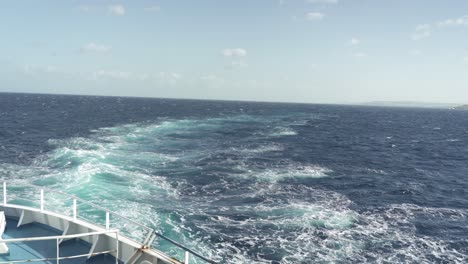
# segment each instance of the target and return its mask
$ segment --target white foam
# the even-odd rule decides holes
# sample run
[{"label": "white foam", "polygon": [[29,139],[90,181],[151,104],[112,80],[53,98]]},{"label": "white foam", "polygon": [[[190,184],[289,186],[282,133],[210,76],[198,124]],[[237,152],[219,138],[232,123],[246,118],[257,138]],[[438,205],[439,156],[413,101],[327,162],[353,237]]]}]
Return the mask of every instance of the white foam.
[{"label": "white foam", "polygon": [[[284,185],[259,183],[248,197],[257,198],[271,197],[260,204],[253,205],[231,206],[218,212],[230,212],[210,216],[211,220],[200,223],[200,228],[221,237],[221,242],[211,246],[217,256],[229,256],[227,263],[236,263],[239,259],[246,263],[271,263],[271,259],[266,259],[259,253],[255,255],[245,255],[247,249],[257,251],[267,250],[279,251],[282,257],[278,263],[333,263],[337,262],[362,263],[406,263],[410,262],[431,263],[436,259],[440,262],[453,263],[464,263],[467,259],[465,254],[450,247],[450,242],[419,234],[415,222],[416,215],[425,219],[441,218],[462,222],[468,220],[468,210],[421,207],[409,204],[395,205],[370,209],[359,212],[352,210],[352,202],[344,196],[337,193],[303,186],[290,186]],[[203,214],[203,207],[210,207],[209,202],[197,206],[196,214]],[[224,231],[242,229],[242,232],[220,232],[220,225]],[[250,216],[240,218],[236,216]],[[290,198],[284,200],[285,196]]]},{"label": "white foam", "polygon": [[272,144],[268,145],[265,145],[252,148],[247,147],[245,148],[232,147],[230,148],[230,152],[239,152],[247,154],[259,154],[269,152],[279,151],[283,151],[284,149],[284,147],[280,145],[276,144]]},{"label": "white foam", "polygon": [[[333,192],[315,189],[303,186],[296,189],[297,193],[291,193],[290,186],[282,186],[275,184],[263,184],[259,183],[253,196],[258,197],[271,196],[273,200],[268,200],[256,205],[230,206],[229,215],[212,216],[210,221],[201,223],[201,228],[209,233],[218,233],[222,238],[222,242],[213,246],[217,255],[228,256],[226,263],[236,263],[239,259],[246,263],[271,263],[271,260],[264,258],[261,254],[253,255],[246,255],[246,249],[238,246],[240,244],[257,251],[279,251],[283,256],[280,263],[306,263],[315,260],[314,254],[323,252],[322,247],[327,246],[318,239],[320,232],[328,235],[333,234],[340,234],[353,227],[356,223],[358,214],[349,209],[350,201],[346,197]],[[351,239],[342,239],[334,242],[351,247],[355,247],[356,242]],[[218,225],[231,230],[243,229],[241,233],[219,233]],[[275,200],[285,195],[292,196],[287,201]],[[309,194],[315,201],[307,201],[303,198]],[[249,215],[249,218],[237,218],[238,215]],[[331,244],[331,240],[325,242]]]},{"label": "white foam", "polygon": [[[213,128],[227,120],[221,118],[208,120],[165,121],[159,124],[136,124],[96,130],[89,139],[79,138],[64,140],[50,140],[56,149],[36,160],[34,168],[0,166],[0,176],[4,178],[16,178],[27,182],[48,181],[54,186],[69,192],[85,196],[87,200],[98,201],[116,211],[126,214],[131,211],[132,218],[160,229],[168,227],[177,240],[200,251],[205,255],[217,259],[226,255],[226,263],[272,263],[272,260],[258,252],[279,252],[280,263],[331,263],[335,262],[368,263],[388,262],[401,263],[407,262],[430,263],[436,258],[439,262],[466,263],[466,250],[459,252],[449,246],[452,241],[445,241],[419,234],[414,221],[416,215],[428,218],[440,217],[468,222],[468,211],[462,210],[421,207],[407,204],[365,209],[355,212],[352,202],[346,197],[338,193],[299,185],[288,185],[286,179],[327,177],[332,171],[327,168],[312,164],[305,165],[288,161],[283,165],[265,169],[251,168],[242,160],[238,165],[246,173],[232,177],[253,177],[260,180],[248,187],[248,191],[222,195],[211,185],[204,186],[201,190],[214,196],[193,197],[189,204],[178,204],[181,194],[168,183],[165,178],[154,175],[151,169],[165,167],[197,153],[191,152],[170,154],[142,149],[148,142],[157,146],[164,136],[174,133],[189,133],[194,126],[201,130]],[[282,144],[257,146],[235,147],[228,150],[243,152],[248,159],[263,153],[283,150]],[[237,201],[244,198],[254,203],[241,206],[220,205],[215,202],[222,199]],[[228,120],[232,122],[258,122],[250,118],[241,117]],[[169,214],[167,205],[150,204],[155,199],[164,203],[171,201]],[[287,127],[278,136],[295,135]],[[239,181],[225,181],[233,187],[228,190],[236,190]],[[139,236],[141,231],[129,228],[132,235]],[[375,169],[374,173],[386,174]],[[199,216],[202,220],[194,223]],[[204,231],[199,234],[196,228]],[[206,241],[218,241],[210,244]],[[181,181],[181,186],[188,184]]]},{"label": "white foam", "polygon": [[316,165],[304,165],[292,163],[280,167],[264,169],[265,170],[252,170],[244,176],[251,177],[256,177],[262,180],[272,182],[276,182],[284,179],[291,178],[320,178],[327,177],[332,171],[330,169]]},{"label": "white foam", "polygon": [[297,132],[291,128],[285,127],[277,127],[273,129],[273,130],[270,134],[270,136],[276,137],[283,136],[292,136],[297,135]]}]

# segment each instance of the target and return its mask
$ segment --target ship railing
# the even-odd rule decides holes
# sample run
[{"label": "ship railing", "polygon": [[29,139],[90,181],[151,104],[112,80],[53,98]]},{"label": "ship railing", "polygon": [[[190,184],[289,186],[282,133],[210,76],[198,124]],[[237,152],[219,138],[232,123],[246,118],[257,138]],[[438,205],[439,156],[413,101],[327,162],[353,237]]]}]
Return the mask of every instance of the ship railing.
[{"label": "ship railing", "polygon": [[[34,237],[24,238],[2,239],[0,243],[9,244],[27,244],[28,242],[43,241],[55,240],[56,249],[55,256],[39,258],[19,259],[10,260],[4,261],[0,261],[0,264],[22,263],[39,262],[48,262],[46,263],[54,262],[58,264],[63,260],[81,258],[88,258],[100,255],[109,254],[114,253],[115,257],[119,255],[119,230],[106,230],[108,231],[93,232],[77,234],[69,235],[52,236]],[[78,239],[86,237],[92,237],[100,235],[109,235],[115,238],[116,243],[114,248],[97,252],[82,254],[63,256],[60,253],[60,243],[65,240],[72,239]],[[115,258],[115,263],[118,264],[118,258]]]},{"label": "ship railing", "polygon": [[[75,220],[79,219],[104,228],[107,230],[118,229],[121,235],[134,241],[140,244],[144,247],[153,248],[152,243],[158,237],[168,242],[179,249],[184,251],[184,264],[189,264],[190,255],[207,263],[217,263],[169,238],[157,232],[152,228],[98,205],[73,195],[46,187],[33,185],[25,183],[18,184],[18,186],[10,185],[7,191],[7,183],[3,181],[3,205],[13,204],[23,206],[27,206],[38,209],[42,211],[48,211],[71,217]],[[46,196],[48,194],[60,195],[64,198],[55,197],[48,200]],[[23,195],[19,196],[11,195],[14,191]],[[25,188],[33,188],[33,192],[25,190]]]},{"label": "ship railing", "polygon": [[209,259],[194,251],[188,248],[169,238],[157,232],[154,232],[154,236],[161,238],[175,246],[183,250],[184,250],[184,263],[187,264],[189,263],[190,254],[208,263],[213,264],[214,264],[218,263],[214,261]]}]

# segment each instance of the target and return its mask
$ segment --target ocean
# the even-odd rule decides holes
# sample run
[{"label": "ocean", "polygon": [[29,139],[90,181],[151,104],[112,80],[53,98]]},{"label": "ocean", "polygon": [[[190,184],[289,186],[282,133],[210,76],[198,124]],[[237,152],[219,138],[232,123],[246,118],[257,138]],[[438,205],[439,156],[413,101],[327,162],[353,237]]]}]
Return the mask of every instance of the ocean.
[{"label": "ocean", "polygon": [[[0,177],[3,181],[32,184],[63,191],[99,204],[154,228],[163,234],[221,263],[468,263],[468,111],[432,109],[214,101],[0,93]],[[179,257],[178,252],[162,241],[156,241],[154,245]]]}]

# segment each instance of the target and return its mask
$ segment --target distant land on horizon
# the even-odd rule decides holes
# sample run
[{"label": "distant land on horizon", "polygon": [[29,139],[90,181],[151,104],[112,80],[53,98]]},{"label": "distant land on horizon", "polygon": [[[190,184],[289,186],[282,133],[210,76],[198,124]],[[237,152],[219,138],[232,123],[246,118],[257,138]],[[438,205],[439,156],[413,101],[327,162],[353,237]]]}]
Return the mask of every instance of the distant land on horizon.
[{"label": "distant land on horizon", "polygon": [[426,108],[450,109],[463,110],[468,110],[468,104],[458,103],[440,103],[428,102],[406,101],[380,101],[358,102],[307,102],[285,101],[266,101],[244,100],[216,99],[185,98],[165,97],[131,96],[111,95],[89,94],[78,94],[56,93],[42,93],[38,92],[34,93],[28,92],[22,92],[0,91],[0,94],[14,94],[37,95],[45,95],[68,96],[78,96],[101,97],[110,97],[133,98],[144,98],[159,99],[178,100],[215,101],[238,102],[265,103],[274,103],[297,104],[319,104],[342,105],[351,105],[392,107],[403,107]]},{"label": "distant land on horizon", "polygon": [[[441,103],[425,102],[403,101],[371,101],[373,102],[368,102],[362,103],[362,105],[375,106],[401,107],[410,107],[429,108],[433,108],[454,109],[459,109],[459,108],[461,104],[451,103]],[[468,109],[468,105],[463,105],[467,108],[464,109]]]},{"label": "distant land on horizon", "polygon": [[468,110],[468,104],[464,104],[466,105],[462,105],[454,107],[453,108],[453,109],[460,110]]}]

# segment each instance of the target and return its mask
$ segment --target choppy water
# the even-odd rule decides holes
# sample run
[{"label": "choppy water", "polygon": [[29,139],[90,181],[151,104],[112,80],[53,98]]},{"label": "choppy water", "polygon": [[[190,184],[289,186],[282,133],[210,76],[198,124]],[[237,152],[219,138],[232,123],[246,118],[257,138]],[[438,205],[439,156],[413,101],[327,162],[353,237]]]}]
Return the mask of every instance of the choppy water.
[{"label": "choppy water", "polygon": [[0,94],[0,177],[4,180],[36,184],[62,190],[101,204],[155,228],[164,234],[224,263],[466,263],[468,259],[468,111],[260,103],[38,95]]}]

